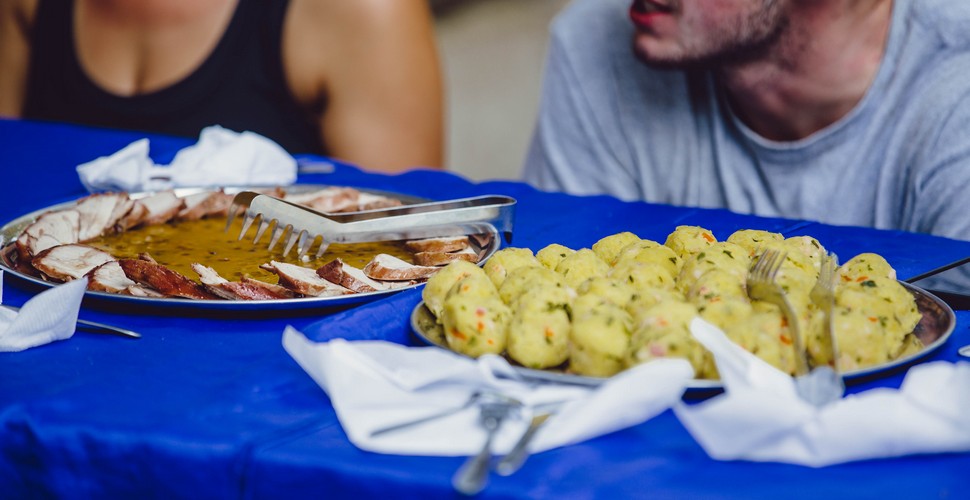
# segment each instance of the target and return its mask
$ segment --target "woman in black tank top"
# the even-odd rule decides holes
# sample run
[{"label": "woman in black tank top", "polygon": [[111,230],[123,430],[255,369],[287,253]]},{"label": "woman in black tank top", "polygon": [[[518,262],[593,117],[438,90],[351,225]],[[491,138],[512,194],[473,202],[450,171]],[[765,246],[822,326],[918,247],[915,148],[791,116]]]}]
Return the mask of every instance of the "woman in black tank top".
[{"label": "woman in black tank top", "polygon": [[[21,116],[27,118],[195,137],[205,127],[215,123],[236,131],[249,130],[273,139],[290,152],[338,155],[353,163],[359,159],[324,145],[330,130],[322,130],[322,123],[332,124],[319,116],[326,113],[327,101],[316,114],[299,103],[291,91],[284,62],[283,39],[289,0],[239,0],[225,30],[213,49],[191,73],[175,83],[156,90],[124,97],[108,91],[92,81],[80,62],[76,45],[74,0],[37,0],[29,36],[30,56]],[[415,155],[428,159],[421,166],[441,166],[440,122],[428,148],[436,153]],[[422,115],[441,114],[440,92],[436,102]],[[323,100],[340,98],[335,92],[327,91]],[[364,167],[385,168],[389,165],[363,165]],[[407,134],[407,127],[398,127],[400,134]],[[430,80],[437,83],[437,72]],[[397,100],[409,99],[402,94]],[[363,163],[367,154],[358,160]]]}]

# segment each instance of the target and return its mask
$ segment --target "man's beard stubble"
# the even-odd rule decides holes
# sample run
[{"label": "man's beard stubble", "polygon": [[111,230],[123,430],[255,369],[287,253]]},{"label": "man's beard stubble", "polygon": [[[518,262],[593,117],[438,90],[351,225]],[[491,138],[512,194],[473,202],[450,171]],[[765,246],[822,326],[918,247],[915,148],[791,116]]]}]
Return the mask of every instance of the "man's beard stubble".
[{"label": "man's beard stubble", "polygon": [[760,37],[738,40],[731,40],[712,52],[693,55],[688,53],[682,57],[665,59],[652,58],[638,50],[634,38],[633,45],[633,50],[637,58],[646,65],[658,69],[681,70],[710,70],[733,66],[739,66],[749,62],[764,59],[776,51],[783,37],[788,31],[791,25],[790,19],[787,14],[780,14],[777,20],[771,24],[769,15],[755,20],[764,23],[770,23],[771,28]]}]

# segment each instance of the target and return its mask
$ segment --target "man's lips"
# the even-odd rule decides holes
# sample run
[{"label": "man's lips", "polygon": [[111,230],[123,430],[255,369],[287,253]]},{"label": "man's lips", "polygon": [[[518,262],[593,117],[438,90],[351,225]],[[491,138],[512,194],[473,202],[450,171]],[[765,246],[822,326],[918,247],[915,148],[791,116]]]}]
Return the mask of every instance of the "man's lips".
[{"label": "man's lips", "polygon": [[637,26],[646,27],[650,25],[657,16],[671,14],[674,10],[673,5],[669,2],[665,1],[651,0],[635,0],[631,6],[630,11],[630,16],[632,20]]}]

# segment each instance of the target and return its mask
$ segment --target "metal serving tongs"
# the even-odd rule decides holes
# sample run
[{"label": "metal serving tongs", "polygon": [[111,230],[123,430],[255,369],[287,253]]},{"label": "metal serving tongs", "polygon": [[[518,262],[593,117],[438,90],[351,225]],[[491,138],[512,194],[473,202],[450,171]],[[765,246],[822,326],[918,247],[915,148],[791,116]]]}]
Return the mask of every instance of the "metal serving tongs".
[{"label": "metal serving tongs", "polygon": [[260,221],[252,243],[256,244],[271,227],[272,233],[269,248],[273,249],[279,241],[285,240],[284,257],[296,246],[302,260],[319,237],[321,241],[315,257],[319,258],[331,243],[347,243],[418,239],[502,232],[507,242],[511,241],[515,199],[507,196],[490,195],[346,213],[323,213],[267,195],[243,190],[234,197],[226,227],[227,231],[235,218],[241,211],[244,217],[239,239],[243,238],[254,223]]}]

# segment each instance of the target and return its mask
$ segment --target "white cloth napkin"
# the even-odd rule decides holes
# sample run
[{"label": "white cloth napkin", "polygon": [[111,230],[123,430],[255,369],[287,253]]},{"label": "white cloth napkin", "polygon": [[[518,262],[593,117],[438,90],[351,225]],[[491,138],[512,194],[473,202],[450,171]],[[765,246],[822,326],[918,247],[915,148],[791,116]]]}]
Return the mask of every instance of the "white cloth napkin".
[{"label": "white cloth napkin", "polygon": [[[58,340],[70,338],[74,333],[80,305],[87,283],[86,277],[56,286],[37,295],[24,304],[19,312],[6,308],[0,307],[0,352],[16,352]],[[2,302],[2,272],[0,272],[0,302]]]},{"label": "white cloth napkin", "polygon": [[731,342],[718,328],[698,318],[690,325],[693,335],[713,353],[725,387],[725,393],[695,406],[680,404],[674,410],[687,429],[712,458],[723,460],[742,460],[791,463],[817,467],[857,460],[892,457],[914,454],[966,451],[970,450],[970,363],[933,362],[912,367],[898,390],[885,388],[875,389],[849,396],[819,409],[797,398],[792,378]]},{"label": "white cloth napkin", "polygon": [[516,374],[504,359],[494,355],[472,360],[435,347],[408,347],[384,341],[349,341],[337,339],[322,343],[314,343],[289,326],[283,334],[283,347],[327,393],[350,440],[361,449],[390,454],[460,456],[478,453],[484,443],[485,433],[478,425],[479,409],[473,406],[454,414],[420,425],[371,437],[374,430],[462,406],[476,389],[491,388],[525,403],[524,410],[504,422],[493,442],[493,451],[500,454],[508,452],[528,425],[531,408],[545,403],[566,402],[537,435],[529,449],[536,452],[579,442],[643,422],[662,412],[679,400],[694,371],[685,360],[661,360],[642,365],[622,373],[597,388],[573,385],[528,382],[505,378]]},{"label": "white cloth napkin", "polygon": [[289,185],[296,181],[297,167],[295,159],[276,143],[262,136],[252,132],[237,133],[218,126],[211,126],[202,131],[197,143],[179,151],[169,165],[157,165],[149,157],[149,139],[141,139],[113,154],[78,166],[77,171],[81,181],[89,192],[110,191],[154,191],[182,187],[249,186],[266,186]]}]

